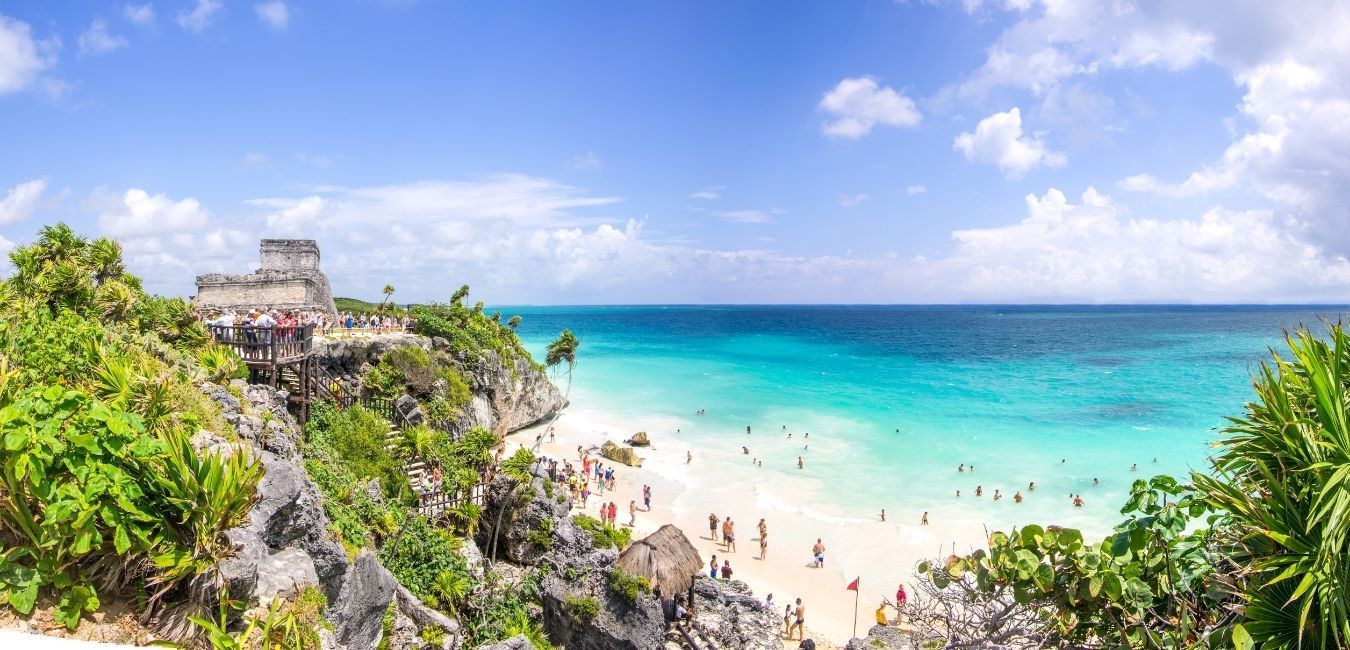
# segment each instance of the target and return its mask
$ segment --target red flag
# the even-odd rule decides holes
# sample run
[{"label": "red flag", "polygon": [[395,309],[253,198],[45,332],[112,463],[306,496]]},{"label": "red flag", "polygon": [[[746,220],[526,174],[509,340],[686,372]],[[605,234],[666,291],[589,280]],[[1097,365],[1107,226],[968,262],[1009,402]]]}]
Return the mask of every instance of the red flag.
[{"label": "red flag", "polygon": [[846,587],[847,590],[851,590],[856,592],[859,591],[859,586],[860,576],[853,581]]}]

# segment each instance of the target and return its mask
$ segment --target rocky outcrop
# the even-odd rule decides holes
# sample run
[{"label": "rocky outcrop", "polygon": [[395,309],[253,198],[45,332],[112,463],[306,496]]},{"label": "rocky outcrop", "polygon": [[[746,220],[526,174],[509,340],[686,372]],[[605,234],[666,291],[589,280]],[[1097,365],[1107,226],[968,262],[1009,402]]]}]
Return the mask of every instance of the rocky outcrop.
[{"label": "rocky outcrop", "polygon": [[[515,358],[506,363],[497,352],[488,350],[475,355],[459,353],[447,358],[468,379],[472,393],[472,399],[463,412],[450,426],[454,434],[480,426],[502,434],[534,424],[552,415],[565,406],[567,402],[545,374],[523,358]],[[443,339],[397,333],[337,339],[320,339],[315,342],[316,359],[322,369],[339,381],[350,394],[357,394],[361,388],[360,379],[388,352],[401,346],[416,346],[426,350],[448,351],[448,342]]]},{"label": "rocky outcrop", "polygon": [[420,648],[424,645],[418,633],[431,625],[445,629],[443,649],[456,650],[464,639],[457,622],[425,606],[397,582],[371,551],[364,549],[354,562],[349,562],[344,548],[328,535],[329,521],[323,509],[322,497],[300,463],[298,450],[302,434],[292,418],[285,414],[285,393],[264,386],[222,387],[204,383],[201,390],[221,407],[226,421],[244,423],[240,437],[244,445],[227,445],[219,435],[199,431],[192,442],[202,448],[222,448],[255,456],[263,465],[264,473],[257,487],[257,498],[244,523],[225,533],[235,553],[216,567],[230,597],[252,604],[268,603],[274,597],[291,595],[311,585],[322,589],[331,605],[326,617],[336,625],[331,637],[337,647],[352,650],[374,648],[383,632],[383,616],[391,603],[396,603],[395,630],[400,639],[391,638],[390,648]]},{"label": "rocky outcrop", "polygon": [[[618,556],[614,549],[603,549],[573,558],[566,558],[559,569],[546,577],[542,585],[543,625],[551,640],[570,650],[653,650],[664,647],[665,618],[660,600],[651,594],[640,594],[634,603],[609,587],[608,574]],[[584,600],[595,602],[594,616],[579,611],[577,603]]]},{"label": "rocky outcrop", "polygon": [[457,432],[476,427],[483,427],[501,434],[512,432],[539,422],[566,406],[566,401],[548,377],[525,359],[517,357],[506,363],[496,351],[485,351],[476,357],[460,353],[455,358],[460,370],[469,378],[474,397],[464,415],[452,425]]},{"label": "rocky outcrop", "polygon": [[[544,487],[544,479],[536,478],[529,486],[521,485],[506,476],[498,475],[489,489],[477,537],[478,546],[490,557],[493,552],[494,532],[500,520],[500,528],[495,537],[496,557],[520,564],[536,565],[549,553],[559,557],[572,557],[587,554],[593,546],[591,535],[572,522],[570,502],[560,488],[550,497]],[[535,531],[551,531],[549,547],[538,544],[540,537]]]},{"label": "rocky outcrop", "polygon": [[880,625],[874,625],[868,632],[866,637],[852,639],[845,645],[845,650],[917,650],[922,646],[912,636],[899,628]]},{"label": "rocky outcrop", "polygon": [[535,646],[523,635],[519,635],[501,642],[488,645],[483,645],[479,646],[474,650],[535,650]]},{"label": "rocky outcrop", "polygon": [[698,576],[692,586],[697,625],[702,635],[715,643],[717,647],[732,650],[778,650],[783,647],[780,635],[781,623],[777,612],[768,611],[760,600],[756,599],[748,585],[740,581],[716,582],[705,576]]},{"label": "rocky outcrop", "polygon": [[650,446],[650,441],[647,432],[641,431],[634,434],[632,437],[625,441],[626,444],[636,447],[646,447]]},{"label": "rocky outcrop", "polygon": [[605,458],[634,467],[641,467],[642,459],[632,447],[622,447],[611,441],[607,441],[600,447],[600,454]]}]

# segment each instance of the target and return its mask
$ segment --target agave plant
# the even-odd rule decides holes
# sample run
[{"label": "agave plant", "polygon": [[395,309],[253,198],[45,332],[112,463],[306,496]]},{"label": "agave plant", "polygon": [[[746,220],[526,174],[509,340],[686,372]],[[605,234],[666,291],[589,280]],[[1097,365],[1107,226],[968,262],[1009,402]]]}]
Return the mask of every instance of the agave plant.
[{"label": "agave plant", "polygon": [[1244,594],[1245,630],[1265,648],[1350,648],[1350,413],[1350,338],[1339,324],[1331,326],[1324,339],[1303,328],[1285,337],[1291,352],[1288,358],[1272,352],[1274,358],[1259,369],[1254,381],[1257,399],[1246,406],[1246,415],[1231,420],[1214,462],[1217,476],[1195,475],[1194,482],[1207,492],[1211,505],[1226,511],[1242,542],[1234,559],[1249,568]]}]

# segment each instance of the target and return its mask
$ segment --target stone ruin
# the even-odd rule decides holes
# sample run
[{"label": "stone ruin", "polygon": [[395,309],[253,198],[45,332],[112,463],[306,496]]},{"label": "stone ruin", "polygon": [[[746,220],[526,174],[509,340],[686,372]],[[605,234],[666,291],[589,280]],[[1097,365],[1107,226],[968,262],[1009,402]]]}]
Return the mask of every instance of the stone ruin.
[{"label": "stone ruin", "polygon": [[255,273],[245,275],[209,274],[197,276],[197,294],[193,302],[201,309],[242,311],[264,307],[285,310],[311,310],[336,315],[336,309],[328,279],[319,268],[320,254],[315,240],[262,239],[260,252],[261,266]]}]

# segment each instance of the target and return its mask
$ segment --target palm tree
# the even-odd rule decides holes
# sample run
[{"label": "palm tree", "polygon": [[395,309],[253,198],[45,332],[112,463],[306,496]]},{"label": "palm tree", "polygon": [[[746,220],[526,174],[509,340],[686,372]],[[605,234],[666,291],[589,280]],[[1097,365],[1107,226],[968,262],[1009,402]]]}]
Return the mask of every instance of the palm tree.
[{"label": "palm tree", "polygon": [[1286,336],[1291,358],[1274,354],[1271,363],[1263,364],[1253,379],[1258,399],[1248,404],[1244,416],[1231,419],[1214,464],[1216,476],[1195,474],[1192,479],[1235,530],[1233,559],[1246,573],[1245,583],[1235,586],[1244,600],[1244,628],[1264,648],[1350,648],[1350,337],[1338,323],[1321,339],[1304,328]]},{"label": "palm tree", "polygon": [[386,284],[382,290],[384,297],[383,301],[380,303],[378,311],[384,314],[386,307],[386,305],[391,297],[395,292],[395,288],[390,284]]},{"label": "palm tree", "polygon": [[[553,367],[565,362],[567,366],[567,386],[564,393],[563,406],[569,403],[572,375],[580,342],[570,330],[563,330],[557,339],[548,346],[546,353],[546,366]],[[537,470],[537,465],[540,461],[539,452],[545,434],[556,422],[561,413],[560,408],[540,430],[530,452],[536,457],[535,466],[531,468],[531,474]],[[492,562],[496,562],[497,536],[501,526],[506,507],[500,507],[492,533],[492,537],[488,549]],[[529,481],[521,482],[512,479],[513,484],[506,503],[515,503],[519,498],[518,489],[523,485],[530,485]]]}]

